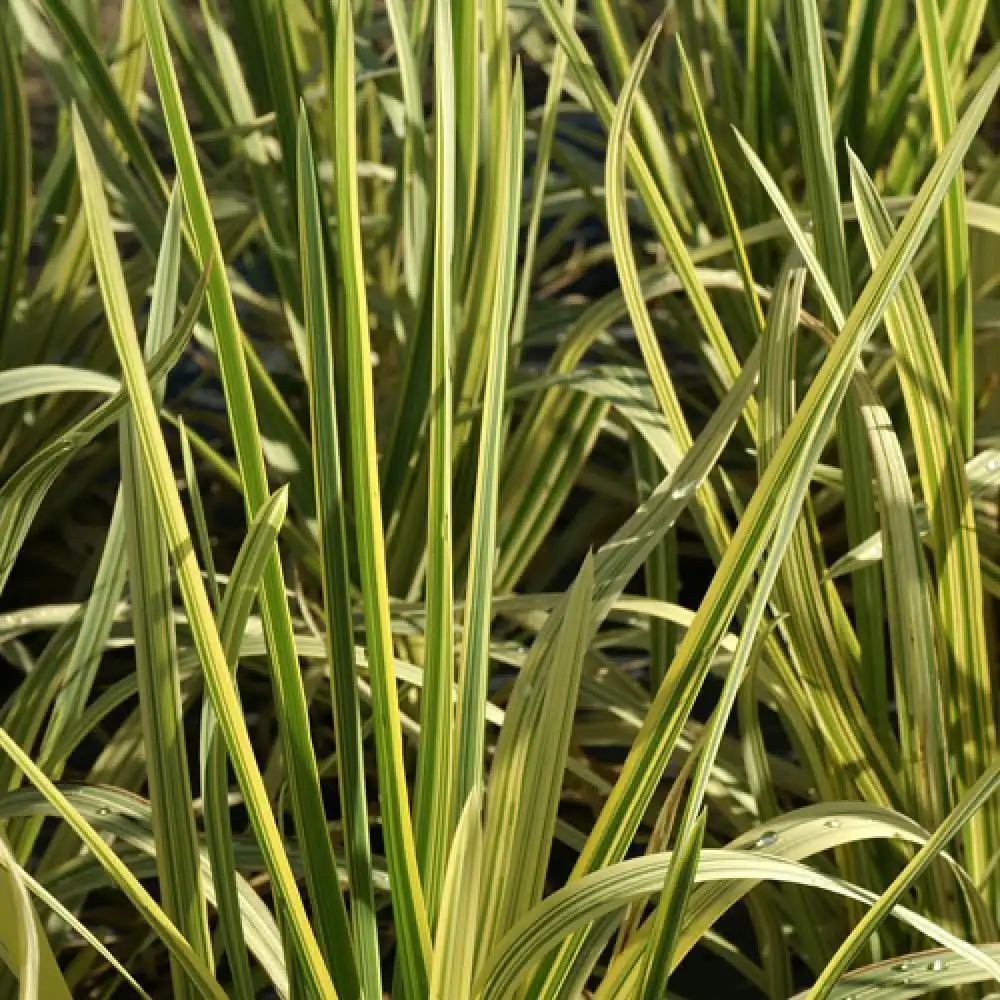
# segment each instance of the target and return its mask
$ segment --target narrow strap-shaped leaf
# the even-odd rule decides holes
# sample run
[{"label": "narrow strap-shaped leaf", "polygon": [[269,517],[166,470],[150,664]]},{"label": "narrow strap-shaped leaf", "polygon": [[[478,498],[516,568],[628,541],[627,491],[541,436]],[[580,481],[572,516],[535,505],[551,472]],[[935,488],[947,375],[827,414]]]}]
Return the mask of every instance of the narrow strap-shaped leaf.
[{"label": "narrow strap-shaped leaf", "polygon": [[[825,68],[823,29],[818,0],[792,0],[788,5],[789,40],[797,125],[800,132],[807,201],[810,208],[819,260],[829,276],[839,305],[844,311],[853,297],[843,217],[840,208],[840,189]],[[850,545],[857,544],[875,529],[876,521],[869,494],[872,472],[861,415],[852,396],[838,418],[838,449],[844,476],[844,506]],[[853,573],[854,607],[860,643],[859,675],[863,677],[885,676],[886,670],[883,636],[883,600],[880,578],[872,568],[862,568]],[[823,629],[818,636],[822,643],[828,631],[834,640],[822,655],[835,663],[845,658],[844,642],[836,643],[836,629]]]},{"label": "narrow strap-shaped leaf", "polygon": [[[211,954],[208,924],[196,855],[196,834],[177,676],[177,656],[167,554],[133,432],[123,418],[121,437],[124,509],[136,662],[139,684],[139,698],[155,834],[164,849],[156,856],[163,909],[206,964]],[[180,1000],[197,997],[180,961],[171,955],[173,994]]]},{"label": "narrow strap-shaped leaf", "polygon": [[[253,997],[253,986],[247,953],[244,923],[241,916],[237,869],[230,819],[228,770],[225,744],[218,739],[216,716],[210,702],[204,702],[201,721],[200,764],[206,844],[211,864],[219,916],[219,929],[225,945],[234,992],[245,1000]],[[260,510],[250,525],[234,564],[222,600],[217,604],[219,637],[234,676],[238,663],[239,649],[253,604],[259,592],[260,582],[287,511],[287,487],[281,487]]]},{"label": "narrow strap-shaped leaf", "polygon": [[[39,924],[20,870],[7,845],[0,839],[0,881],[7,904],[0,915],[0,951],[6,964],[17,977],[19,1000],[33,1000],[40,995],[41,963],[42,944]],[[58,997],[69,997],[69,992],[50,951],[47,947],[47,987],[53,990]],[[50,978],[52,965],[55,965],[56,978]]]},{"label": "narrow strap-shaped leaf", "polygon": [[[964,178],[957,176],[942,205],[938,249],[938,299],[941,328],[940,339],[959,432],[959,441],[967,458],[970,454],[973,442],[976,394],[972,282]],[[954,89],[943,28],[939,0],[917,0],[916,9],[935,149],[942,149],[955,128],[956,116]]]},{"label": "narrow strap-shaped leaf", "polygon": [[509,346],[508,337],[512,309],[519,228],[517,222],[522,156],[523,98],[518,74],[515,83],[516,91],[505,159],[507,183],[497,208],[504,216],[502,270],[495,291],[489,327],[489,355],[487,361],[483,419],[480,436],[467,585],[467,597],[460,654],[454,808],[461,808],[472,789],[482,783],[485,740],[484,719],[489,677],[489,654],[493,591],[495,587],[497,532],[503,448],[506,426],[504,403]]},{"label": "narrow strap-shaped leaf", "polygon": [[[96,953],[100,955],[135,992],[143,1000],[150,1000],[149,995],[95,934],[91,931],[53,895],[49,892],[33,877],[22,869],[21,876],[30,892],[49,910],[84,940]],[[46,941],[40,941],[43,969],[44,995],[56,997],[63,995],[59,983],[65,980],[59,968],[54,954],[46,955]],[[53,972],[51,981],[45,981],[48,962]]]},{"label": "narrow strap-shaped leaf", "polygon": [[[649,212],[657,234],[684,286],[700,324],[717,357],[717,371],[727,389],[734,383],[741,366],[709,295],[695,273],[694,264],[676,223],[656,185],[649,166],[635,141],[626,134],[624,138],[626,162],[632,172],[644,204]],[[610,131],[613,112],[613,104],[581,39],[554,0],[541,0],[541,8],[560,45],[565,48],[571,64],[585,90],[594,112]],[[752,403],[744,419],[752,435],[756,425],[756,408]]]},{"label": "narrow strap-shaped leaf", "polygon": [[414,798],[414,832],[429,921],[433,926],[441,894],[452,831],[454,758],[455,752],[453,692],[455,677],[452,469],[453,457],[453,367],[454,289],[455,89],[450,0],[434,0],[435,157],[434,244],[431,278],[431,374],[429,404],[429,460],[427,513],[425,675],[421,704],[421,735]]},{"label": "narrow strap-shaped leaf", "polygon": [[182,418],[178,418],[179,441],[186,485],[190,501],[195,529],[195,536],[198,543],[200,559],[205,571],[207,587],[214,608],[219,609],[220,599],[216,570],[202,496],[187,426]]},{"label": "narrow strap-shaped leaf", "polygon": [[[206,964],[211,962],[211,945],[198,859],[197,835],[184,732],[173,609],[173,597],[167,549],[159,526],[150,479],[141,457],[131,416],[126,412],[120,421],[120,446],[122,470],[122,495],[140,707],[155,835],[164,848],[158,854],[159,881],[164,910]],[[181,247],[181,208],[179,194],[175,190],[170,203],[157,270],[146,348],[147,356],[166,339],[175,309]],[[181,1000],[197,996],[178,959],[171,960],[174,994]],[[152,389],[157,402],[162,401],[162,383]]]},{"label": "narrow strap-shaped leaf", "polygon": [[[406,337],[406,358],[381,478],[384,519],[391,526],[401,514],[400,507],[406,496],[404,487],[408,474],[413,475],[414,452],[423,447],[428,405],[432,345],[428,306],[430,302],[429,277],[433,267],[433,211],[430,170],[426,147],[426,127],[418,62],[407,31],[406,6],[401,0],[387,0],[386,7],[395,49],[403,102],[403,130],[397,210],[402,231],[401,268],[404,288],[412,313],[412,328]],[[328,46],[332,48],[336,34],[333,3],[327,1],[324,5],[324,22],[329,35]],[[473,175],[471,164],[468,173],[456,172],[455,183],[465,186]],[[466,83],[457,94],[478,90],[474,77],[464,77]],[[476,62],[479,50],[473,49],[466,57]],[[462,194],[455,189],[452,196],[459,202]]]},{"label": "narrow strap-shaped leaf", "polygon": [[[647,597],[676,602],[679,589],[677,533],[671,531],[650,554],[643,571]],[[654,448],[644,437],[641,430],[633,429],[631,447],[636,478],[638,499],[643,503],[655,487],[665,476],[667,467]],[[677,630],[671,623],[657,620],[650,622],[649,688],[652,693],[659,688],[676,648]]]},{"label": "narrow strap-shaped leaf", "polygon": [[305,108],[301,109],[299,125],[298,205],[305,326],[308,350],[316,509],[321,513],[317,523],[324,602],[326,639],[329,649],[333,714],[337,745],[337,762],[351,901],[353,938],[364,996],[377,999],[382,993],[360,707],[354,665],[348,539],[335,398],[334,350],[326,275],[327,271],[322,234],[322,211]]},{"label": "narrow strap-shaped leaf", "polygon": [[426,994],[431,943],[416,854],[404,764],[398,696],[393,658],[384,536],[382,524],[370,359],[371,351],[357,184],[357,145],[353,13],[350,3],[340,2],[337,15],[334,100],[337,141],[335,153],[335,181],[338,216],[339,273],[341,278],[347,345],[351,424],[350,462],[353,476],[357,551],[361,575],[367,647],[371,675],[376,751],[386,855],[392,887],[392,901],[403,981],[408,997],[417,998]]},{"label": "narrow strap-shaped leaf", "polygon": [[[127,405],[127,393],[122,390],[45,446],[13,474],[0,491],[0,592],[6,583],[18,551],[49,488],[79,450],[99,433],[111,426]],[[196,290],[168,342],[157,352],[148,368],[148,377],[155,379],[169,370],[178,359],[187,342],[201,306],[204,287],[203,282]]]},{"label": "narrow strap-shaped leaf", "polygon": [[69,366],[50,364],[40,364],[8,369],[0,373],[0,406],[36,396],[65,392],[96,393],[112,395],[119,390],[120,384],[113,377],[99,373]]},{"label": "narrow strap-shaped leaf", "polygon": [[[152,832],[151,812],[147,801],[136,795],[113,787],[62,782],[56,787],[71,806],[102,836],[116,838],[116,852],[129,870],[139,879],[156,878],[155,856],[157,849]],[[240,912],[246,943],[280,996],[288,996],[288,985],[280,936],[274,917],[247,880],[234,869],[240,900]],[[48,887],[71,904],[88,891],[116,885],[116,873],[107,869],[100,857],[86,856],[47,878]],[[60,817],[60,811],[35,787],[26,787],[0,798],[0,814],[6,817]],[[257,872],[263,868],[260,850],[251,837],[240,837],[234,844],[238,870]],[[207,850],[202,850],[200,860],[207,901],[215,906],[219,903]],[[301,857],[297,852],[291,856],[296,870],[301,870]]]},{"label": "narrow strap-shaped leaf", "polygon": [[667,985],[674,962],[675,950],[682,926],[684,913],[696,873],[707,821],[707,811],[703,811],[691,829],[684,834],[675,852],[653,917],[650,937],[646,947],[647,953],[640,996],[642,1000],[656,1000],[667,995]]},{"label": "narrow strap-shaped leaf", "polygon": [[764,326],[764,317],[735,210],[725,180],[687,54],[681,38],[677,36],[676,43],[684,82],[692,103],[695,122],[702,148],[702,154],[706,162],[727,236],[733,247],[737,270],[742,282],[746,306],[753,329],[759,338]]},{"label": "narrow strap-shaped leaf", "polygon": [[541,898],[552,842],[583,663],[590,635],[586,625],[593,597],[594,563],[589,554],[567,596],[566,611],[556,636],[544,655],[531,660],[521,671],[510,698],[491,770],[484,852],[487,862],[484,876],[482,913],[479,924],[478,967],[485,961],[489,947]]},{"label": "narrow strap-shaped leaf", "polygon": [[[516,366],[520,358],[530,300],[542,213],[560,107],[560,100],[568,62],[565,50],[560,46],[553,56],[538,135],[530,186],[532,193],[527,225],[520,250],[521,260],[521,275],[512,325],[512,340],[511,364]],[[576,13],[576,0],[564,0],[564,13],[571,23]]]},{"label": "narrow strap-shaped leaf", "polygon": [[467,799],[455,831],[443,886],[430,981],[430,1000],[448,1000],[452,998],[472,996],[475,957],[478,943],[478,923],[481,881],[483,874],[482,790],[477,788]]},{"label": "narrow strap-shaped leaf", "polygon": [[[640,50],[623,86],[620,100],[612,115],[605,172],[608,195],[607,203],[608,225],[623,296],[633,323],[656,400],[666,422],[682,450],[690,447],[692,438],[657,337],[641,287],[634,249],[629,235],[624,183],[631,111],[642,76],[651,58],[654,46],[662,28],[662,21],[657,21]],[[704,527],[704,533],[718,552],[724,549],[728,536],[725,520],[711,483],[701,479],[694,487],[694,515]],[[681,283],[689,290],[681,275]]]},{"label": "narrow strap-shaped leaf", "polygon": [[[839,786],[849,769],[849,759],[865,758],[869,766],[857,770],[854,783],[870,801],[899,805],[894,793],[892,741],[878,739],[890,732],[885,674],[871,676],[862,668],[860,680],[861,702],[854,686],[857,663],[856,641],[848,629],[845,643],[837,634],[837,612],[844,614],[838,598],[821,584],[821,569],[815,564],[815,517],[808,503],[789,540],[788,554],[777,570],[775,601],[789,617],[786,625],[808,677],[803,692],[815,720],[824,732],[826,743],[839,763],[831,775],[840,796],[850,795],[849,786]],[[772,461],[776,447],[793,417],[797,404],[797,329],[806,270],[789,262],[778,278],[765,335],[761,382],[762,438],[758,454],[758,468],[762,471]],[[844,322],[839,306],[831,294],[828,307],[838,322]],[[801,265],[798,249],[793,252]]]},{"label": "narrow strap-shaped leaf", "polygon": [[[686,235],[691,232],[692,224],[686,209],[684,195],[676,179],[676,166],[672,161],[671,151],[653,106],[644,94],[640,92],[636,95],[637,138],[653,173],[658,187],[681,231]],[[630,50],[637,46],[636,33],[622,7],[604,0],[593,2],[593,14],[599,27],[598,35],[616,85],[623,84],[631,67]]]},{"label": "narrow strap-shaped leaf", "polygon": [[[287,302],[291,312],[297,316],[301,310],[301,298],[291,252],[295,233],[290,231],[288,215],[279,193],[279,187],[274,183],[273,168],[263,137],[255,130],[233,146],[246,157],[248,171],[265,229],[265,244],[282,301]],[[252,127],[257,116],[232,38],[225,32],[220,14],[213,0],[201,0],[201,9],[207,33],[235,124]],[[305,368],[305,350],[298,323],[292,321],[289,326],[300,367]]]},{"label": "narrow strap-shaped leaf", "polygon": [[10,31],[1,31],[0,36],[0,108],[4,125],[0,138],[0,190],[4,190],[4,198],[0,202],[0,244],[4,249],[0,259],[0,361],[6,358],[7,337],[15,314],[15,303],[27,258],[30,220],[31,164],[32,145],[29,135],[29,117],[13,35]]}]

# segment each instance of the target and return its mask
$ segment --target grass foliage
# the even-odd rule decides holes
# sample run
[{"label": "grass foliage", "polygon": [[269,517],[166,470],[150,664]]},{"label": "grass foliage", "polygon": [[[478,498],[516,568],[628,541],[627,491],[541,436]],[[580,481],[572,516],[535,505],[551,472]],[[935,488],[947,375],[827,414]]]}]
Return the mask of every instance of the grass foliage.
[{"label": "grass foliage", "polygon": [[1000,590],[1000,209],[1000,16],[988,0],[676,0],[663,6],[619,0],[229,0],[2,0],[0,17],[0,1000],[142,997],[341,1000],[621,1000],[738,995],[809,1000],[981,995],[1000,980],[1000,827],[996,611]]}]

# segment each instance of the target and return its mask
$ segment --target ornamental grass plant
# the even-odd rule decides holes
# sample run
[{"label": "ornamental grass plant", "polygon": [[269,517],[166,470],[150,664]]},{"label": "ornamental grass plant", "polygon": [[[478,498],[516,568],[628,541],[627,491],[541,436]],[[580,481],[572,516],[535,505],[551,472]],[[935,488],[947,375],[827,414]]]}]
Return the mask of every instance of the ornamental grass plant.
[{"label": "ornamental grass plant", "polygon": [[996,616],[1000,591],[1000,6],[984,0],[387,0],[0,0],[0,999],[594,1000],[978,997],[1000,988],[1000,775]]}]

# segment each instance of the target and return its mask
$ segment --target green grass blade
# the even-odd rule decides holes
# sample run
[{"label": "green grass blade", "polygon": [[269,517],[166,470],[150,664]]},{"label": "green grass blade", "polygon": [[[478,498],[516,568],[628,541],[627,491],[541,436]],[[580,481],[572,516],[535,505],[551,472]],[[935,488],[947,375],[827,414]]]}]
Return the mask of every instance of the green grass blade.
[{"label": "green grass blade", "polygon": [[[69,753],[59,748],[64,735],[79,719],[89,700],[105,644],[111,629],[125,581],[125,541],[122,498],[119,491],[91,593],[84,609],[66,669],[64,682],[53,700],[51,713],[36,759],[46,774],[55,779],[62,775]],[[40,829],[40,822],[27,825],[18,837],[17,848],[19,856],[27,857]]]},{"label": "green grass blade", "polygon": [[[137,879],[156,878],[156,844],[152,834],[152,820],[148,802],[133,793],[100,785],[69,784],[58,785],[58,790],[83,819],[104,837],[116,838],[116,852]],[[288,982],[278,929],[275,920],[246,878],[237,875],[241,914],[246,932],[246,943],[280,996],[288,996]],[[116,886],[114,873],[107,870],[99,858],[88,855],[46,879],[52,889],[72,904],[83,893]],[[6,817],[57,817],[61,814],[36,788],[26,787],[0,798],[0,811]],[[263,869],[261,854],[252,838],[243,837],[234,842],[238,868],[256,873]],[[210,860],[206,850],[200,858],[207,898],[212,904],[217,902]],[[294,856],[296,869],[301,869],[301,858]]]},{"label": "green grass blade", "polygon": [[691,100],[697,132],[727,236],[733,248],[736,266],[743,285],[745,303],[753,329],[759,338],[764,328],[764,317],[740,228],[707,121],[692,69],[682,40],[678,36],[676,43],[686,90]]},{"label": "green grass blade", "polygon": [[0,106],[4,127],[0,136],[0,187],[5,193],[0,210],[0,275],[0,359],[6,356],[6,341],[15,313],[15,300],[18,293],[26,261],[29,235],[31,180],[31,144],[28,132],[29,123],[27,107],[12,32],[2,31],[0,41]]},{"label": "green grass blade", "polygon": [[[976,388],[974,354],[973,302],[964,178],[958,176],[942,205],[938,246],[939,266],[938,297],[941,327],[940,339],[960,435],[959,440],[967,458],[971,453],[974,430]],[[917,0],[916,9],[935,149],[941,151],[955,128],[956,115],[954,89],[938,0]]]},{"label": "green grass blade", "polygon": [[[240,914],[239,889],[229,810],[228,772],[225,746],[216,736],[217,722],[211,703],[203,704],[201,727],[201,757],[200,766],[205,834],[219,914],[219,931],[225,946],[234,993],[241,998],[253,997],[253,984],[248,959],[244,924]],[[259,511],[249,528],[236,559],[222,601],[217,603],[219,637],[234,676],[238,661],[240,645],[254,601],[258,594],[261,579],[287,511],[287,487],[282,487]]]},{"label": "green grass blade", "polygon": [[[913,997],[961,992],[960,988],[989,982],[994,978],[977,963],[946,950],[934,949],[897,955],[878,963],[855,969],[843,976],[831,990],[829,995],[836,1000],[850,1000],[859,990],[876,989],[881,1000],[909,1000]],[[984,944],[980,950],[995,959],[1000,957],[1000,948],[995,944]],[[808,991],[796,994],[791,1000],[805,1000]]]},{"label": "green grass blade", "polygon": [[[122,471],[122,493],[128,573],[132,605],[140,709],[147,762],[155,836],[163,848],[158,854],[160,887],[164,910],[205,964],[211,961],[211,946],[198,860],[197,838],[182,717],[171,582],[167,550],[159,527],[151,483],[143,465],[131,417],[126,413],[119,424]],[[181,245],[181,203],[176,191],[170,204],[159,261],[146,348],[147,356],[161,344],[170,328],[175,307]],[[180,1000],[196,997],[179,961],[172,962],[173,991]],[[162,386],[151,388],[157,401],[162,400]]]},{"label": "green grass blade", "polygon": [[668,423],[676,424],[680,408],[654,329],[639,288],[638,272],[628,228],[624,181],[629,124],[643,73],[648,65],[663,24],[662,19],[656,22],[640,50],[623,86],[621,96],[613,118],[609,135],[605,179],[608,192],[608,225],[623,292],[636,328],[636,332],[656,398]]},{"label": "green grass blade", "polygon": [[471,996],[474,975],[481,883],[483,872],[482,791],[478,788],[467,799],[456,829],[444,882],[430,980],[430,1000],[447,1000],[451,998]]},{"label": "green grass blade", "polygon": [[[37,881],[26,872],[21,873],[30,892],[44,904],[51,912],[76,933],[117,972],[142,1000],[150,1000],[149,995],[121,963],[98,938]],[[45,954],[46,945],[42,943],[42,963],[50,962],[55,973],[50,981],[45,984],[46,996],[69,996],[68,992],[64,994],[65,980],[58,967],[53,953],[47,958]],[[62,980],[63,988],[59,985]]]},{"label": "green grass blade", "polygon": [[330,652],[333,713],[337,744],[337,761],[351,900],[353,937],[365,997],[381,996],[380,970],[360,710],[354,666],[353,638],[347,625],[352,615],[348,545],[335,396],[334,359],[326,265],[322,235],[322,217],[307,119],[303,108],[299,129],[299,227],[303,276],[304,318],[308,347],[316,507],[322,513],[318,525],[324,595],[326,637]]},{"label": "green grass blade", "polygon": [[[127,393],[123,389],[69,429],[52,440],[16,471],[0,490],[0,591],[6,583],[15,559],[30,528],[33,519],[53,482],[83,446],[87,444],[99,433],[112,425],[127,405]],[[148,376],[154,380],[164,374],[173,366],[186,344],[201,304],[202,285],[196,291],[170,339],[157,353],[149,367]]]},{"label": "green grass blade", "polygon": [[[234,142],[236,148],[246,159],[256,201],[259,206],[265,230],[265,243],[281,299],[296,317],[301,311],[301,300],[292,255],[294,233],[289,231],[289,219],[274,178],[274,165],[270,158],[266,142],[258,132],[252,131],[243,140]],[[201,0],[201,8],[206,30],[232,114],[234,125],[252,126],[257,117],[232,38],[224,29],[220,12],[211,0]],[[295,321],[288,324],[300,367],[305,370],[305,347]]]},{"label": "green grass blade", "polygon": [[201,562],[204,567],[208,591],[214,608],[219,609],[220,597],[212,547],[196,466],[186,424],[179,417],[178,428],[185,483],[189,497]]},{"label": "green grass blade", "polygon": [[641,1000],[655,1000],[666,995],[669,975],[673,967],[676,947],[683,923],[683,915],[693,883],[703,842],[707,820],[707,812],[703,811],[699,818],[678,843],[653,919],[643,976]]},{"label": "green grass blade", "polygon": [[503,248],[501,268],[490,318],[483,419],[480,437],[472,521],[466,605],[460,657],[454,807],[461,808],[471,791],[482,782],[484,762],[484,713],[487,700],[492,597],[495,585],[496,554],[503,447],[506,427],[504,404],[518,239],[518,192],[521,180],[523,105],[518,73],[504,163],[506,184],[497,208],[505,220],[500,235]]},{"label": "green grass blade", "polygon": [[421,739],[414,799],[414,832],[429,922],[434,923],[441,896],[452,830],[454,749],[453,692],[455,677],[452,468],[453,454],[453,368],[454,289],[455,91],[450,0],[434,0],[435,158],[435,195],[431,322],[431,373],[428,428],[430,464],[428,472],[425,673],[421,704]]},{"label": "green grass blade", "polygon": [[805,177],[820,260],[829,274],[838,299],[842,306],[851,301],[851,285],[843,221],[839,208],[839,188],[825,67],[823,29],[818,0],[792,0],[787,7],[790,53],[796,103],[796,120],[799,130]]},{"label": "green grass blade", "polygon": [[[135,650],[155,835],[163,850],[158,854],[160,889],[165,910],[204,962],[208,963],[211,952],[196,846],[196,834],[186,750],[184,745],[168,562],[147,478],[143,471],[133,430],[123,420],[122,431],[123,491],[130,588],[135,613],[133,624],[136,641]],[[196,996],[179,961],[172,962],[173,994],[180,1000]]]},{"label": "green grass blade", "polygon": [[[400,514],[407,474],[413,472],[414,453],[423,446],[431,372],[432,331],[428,321],[428,279],[433,263],[433,207],[422,88],[417,61],[407,28],[406,5],[399,0],[388,0],[386,7],[396,53],[403,105],[403,129],[398,209],[402,238],[400,263],[412,329],[407,336],[405,366],[386,456],[383,465],[381,482],[384,518],[387,525],[393,525]],[[323,7],[329,46],[333,45],[336,34],[333,3],[328,3]],[[466,176],[456,173],[456,182],[463,183]],[[472,79],[464,90],[476,90]]]},{"label": "green grass blade", "polygon": [[[553,57],[538,136],[531,182],[532,199],[521,250],[521,274],[512,327],[512,364],[518,363],[525,331],[534,275],[542,212],[546,193],[546,183],[549,177],[552,153],[560,109],[560,99],[568,62],[564,48],[558,48]],[[576,10],[576,0],[564,0],[564,15],[572,23]]]},{"label": "green grass blade", "polygon": [[[740,370],[740,364],[708,292],[698,278],[691,255],[669,210],[635,141],[625,134],[626,161],[635,179],[640,197],[648,211],[656,232],[689,297],[699,323],[714,351],[717,374],[726,390],[733,385]],[[541,0],[542,11],[559,44],[565,49],[571,65],[585,90],[594,112],[610,131],[613,115],[614,105],[582,40],[553,0]],[[745,418],[748,428],[754,434],[756,411],[752,404]]]},{"label": "green grass blade", "polygon": [[[6,883],[4,894],[8,902],[0,919],[0,955],[18,979],[18,1000],[33,1000],[40,995],[41,959],[40,928],[21,872],[7,845],[0,839],[0,884]],[[47,988],[53,989],[57,996],[68,997],[69,992],[56,964],[56,978],[47,982]],[[54,961],[49,951],[50,962]],[[51,966],[47,971],[51,974]]]},{"label": "green grass blade", "polygon": [[[831,777],[839,797],[853,796],[855,787],[870,801],[898,806],[885,674],[871,676],[862,669],[859,681],[866,711],[862,710],[854,685],[858,667],[857,641],[848,627],[838,636],[838,612],[842,622],[847,617],[831,587],[824,590],[815,553],[816,516],[808,503],[790,538],[788,554],[779,569],[776,581],[775,603],[789,616],[786,626],[808,679],[803,689],[811,713],[824,734],[829,753],[839,762]],[[778,278],[765,335],[761,381],[762,439],[758,454],[758,467],[761,473],[772,460],[776,449],[797,408],[798,328],[806,271],[791,262]],[[854,780],[850,786],[839,782],[849,771],[849,761],[863,759],[866,765],[853,770]],[[841,324],[844,320],[831,290],[830,311]]]},{"label": "green grass blade", "polygon": [[[645,300],[629,232],[624,186],[629,120],[641,78],[650,60],[662,23],[658,20],[641,48],[622,89],[620,100],[612,115],[605,172],[608,195],[607,202],[608,225],[623,296],[633,323],[657,403],[680,448],[684,449],[692,445],[690,431],[662,353]],[[703,521],[706,538],[716,551],[722,551],[728,536],[724,518],[710,484],[699,480],[695,516]],[[694,280],[707,297],[704,286],[695,273]],[[680,274],[682,285],[690,294],[690,286]]]},{"label": "green grass blade", "polygon": [[[843,218],[840,209],[840,191],[827,81],[822,18],[817,0],[794,0],[788,6],[789,43],[797,126],[800,134],[808,204],[810,208],[819,260],[828,274],[840,307],[845,310],[853,297]],[[863,423],[852,396],[838,419],[838,447],[845,480],[844,503],[850,545],[857,544],[876,529],[876,518],[870,502],[871,469]],[[851,576],[860,644],[860,678],[886,675],[883,635],[883,596],[877,571],[862,567]]]},{"label": "green grass blade", "polygon": [[[662,129],[651,102],[640,92],[636,96],[637,133],[645,158],[654,174],[657,186],[684,234],[690,233],[692,226],[685,210],[684,198],[676,181],[677,171]],[[593,14],[598,27],[598,34],[616,85],[627,79],[630,66],[629,49],[635,47],[635,31],[623,9],[618,4],[612,5],[606,0],[597,0],[593,5]]]},{"label": "green grass blade", "polygon": [[403,985],[409,997],[418,998],[426,994],[431,943],[427,916],[419,875],[404,765],[398,695],[393,657],[375,432],[373,391],[370,368],[371,347],[360,230],[360,214],[357,186],[357,130],[354,79],[354,36],[351,5],[341,3],[337,19],[334,101],[336,132],[335,181],[338,216],[339,272],[342,280],[350,398],[351,465],[354,485],[355,521],[373,699],[374,726],[383,822]]},{"label": "green grass blade", "polygon": [[0,406],[41,395],[47,395],[63,392],[96,393],[113,396],[120,388],[120,383],[113,377],[69,366],[40,364],[9,369],[0,373]]},{"label": "green grass blade", "polygon": [[593,599],[594,569],[592,557],[588,556],[567,595],[565,613],[550,646],[522,668],[509,701],[490,773],[488,810],[484,842],[485,867],[482,912],[479,925],[478,963],[481,968],[489,947],[541,898],[564,775],[583,662],[589,640],[586,624]]},{"label": "green grass blade", "polygon": [[[93,94],[91,101],[97,105],[111,124],[116,139],[122,146],[159,207],[166,207],[168,187],[158,167],[154,156],[122,98],[104,60],[94,43],[94,39],[80,22],[68,0],[45,0],[45,10],[68,46]],[[36,30],[48,33],[37,13],[30,11],[25,4],[22,16],[37,20]],[[72,96],[79,98],[86,96],[86,91],[79,91]],[[55,44],[53,38],[48,45]]]},{"label": "green grass blade", "polygon": [[[670,532],[651,553],[643,569],[647,597],[676,603],[679,590],[677,532]],[[642,431],[633,429],[631,445],[639,500],[645,502],[655,487],[666,476],[666,468],[653,446],[643,438]],[[653,693],[659,688],[676,648],[677,630],[671,623],[658,620],[650,623],[649,689]]]}]

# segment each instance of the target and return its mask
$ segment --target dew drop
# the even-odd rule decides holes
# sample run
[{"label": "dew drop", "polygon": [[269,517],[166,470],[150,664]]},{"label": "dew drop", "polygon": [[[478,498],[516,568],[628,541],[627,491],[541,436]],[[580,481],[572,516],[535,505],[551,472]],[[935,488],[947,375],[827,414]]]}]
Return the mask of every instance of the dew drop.
[{"label": "dew drop", "polygon": [[904,961],[894,966],[894,971],[902,973],[907,971],[909,968],[909,962]]},{"label": "dew drop", "polygon": [[830,829],[836,829],[840,828],[842,824],[840,820],[832,819],[826,822],[825,826]]},{"label": "dew drop", "polygon": [[929,963],[927,969],[931,972],[940,972],[944,970],[945,964],[943,960],[939,958]]},{"label": "dew drop", "polygon": [[97,812],[99,816],[106,816],[110,815],[111,811],[108,807],[100,807]]},{"label": "dew drop", "polygon": [[753,846],[757,849],[761,849],[769,847],[775,844],[778,839],[778,834],[773,832],[766,832],[757,839]]},{"label": "dew drop", "polygon": [[674,488],[672,492],[672,497],[679,500],[684,498],[690,493],[692,488],[691,484],[683,484]]},{"label": "dew drop", "polygon": [[987,471],[993,472],[1000,471],[1000,460],[993,459],[988,461],[987,466]]}]

